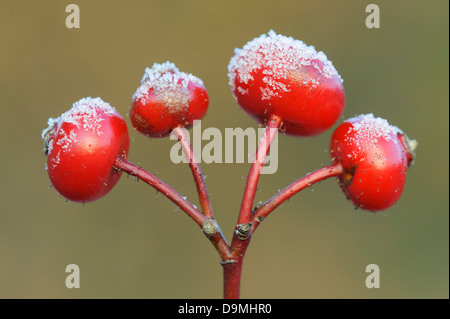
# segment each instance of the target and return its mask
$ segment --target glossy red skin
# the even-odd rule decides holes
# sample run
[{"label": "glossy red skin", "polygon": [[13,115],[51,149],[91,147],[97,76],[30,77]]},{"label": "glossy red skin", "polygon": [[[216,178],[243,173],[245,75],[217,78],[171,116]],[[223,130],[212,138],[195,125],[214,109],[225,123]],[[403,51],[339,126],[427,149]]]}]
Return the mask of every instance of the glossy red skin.
[{"label": "glossy red skin", "polygon": [[203,118],[207,112],[209,101],[207,92],[204,87],[190,81],[188,87],[190,97],[187,108],[181,107],[179,111],[174,111],[173,107],[167,104],[165,100],[160,95],[152,94],[153,90],[151,87],[145,96],[134,101],[130,111],[130,119],[133,126],[141,133],[149,137],[166,137],[176,127],[181,125],[186,128],[192,127],[194,120],[199,120]]},{"label": "glossy red skin", "polygon": [[390,140],[383,138],[378,138],[378,143],[370,142],[361,140],[358,147],[354,142],[352,146],[344,140],[355,135],[354,131],[348,132],[349,128],[354,124],[347,122],[343,122],[335,131],[332,136],[330,146],[330,152],[333,162],[341,164],[345,173],[339,177],[340,185],[349,200],[350,200],[359,208],[370,211],[381,211],[387,209],[397,202],[403,191],[406,178],[406,173],[408,166],[408,161],[411,157],[402,140],[403,135],[399,134],[396,135],[392,134],[391,139],[397,139],[397,144]]},{"label": "glossy red skin", "polygon": [[[342,113],[345,105],[345,92],[341,81],[338,76],[327,78],[320,74],[318,70],[311,66],[304,66],[299,69],[288,74],[286,79],[275,80],[285,85],[291,92],[282,92],[279,97],[273,97],[269,100],[262,98],[261,88],[266,86],[262,79],[268,75],[263,74],[263,71],[271,68],[264,68],[258,69],[252,72],[253,80],[249,80],[246,84],[241,81],[237,73],[234,79],[235,87],[240,87],[249,92],[245,94],[236,89],[234,93],[239,105],[251,116],[260,123],[265,124],[269,118],[271,114],[277,115],[283,119],[282,131],[289,135],[300,136],[313,136],[321,133],[330,128],[337,120]],[[302,83],[305,76],[318,80],[319,84],[315,87]],[[313,62],[322,67],[323,63],[317,60]]]},{"label": "glossy red skin", "polygon": [[[121,172],[116,171],[113,166],[117,157],[127,158],[129,149],[129,136],[126,124],[122,117],[118,114],[111,116],[103,114],[99,111],[98,116],[103,118],[100,129],[102,133],[101,135],[90,129],[87,132],[82,126],[78,127],[73,124],[64,122],[58,130],[52,135],[53,143],[52,151],[48,154],[47,165],[47,170],[51,181],[56,190],[63,196],[71,201],[80,202],[88,202],[96,200],[106,195],[115,185],[121,176]],[[58,139],[64,137],[61,133],[61,129],[69,133],[73,128],[77,137],[77,141],[69,146],[68,150],[63,150],[61,145],[57,145]],[[59,164],[54,165],[54,160],[59,154],[60,158]]]}]

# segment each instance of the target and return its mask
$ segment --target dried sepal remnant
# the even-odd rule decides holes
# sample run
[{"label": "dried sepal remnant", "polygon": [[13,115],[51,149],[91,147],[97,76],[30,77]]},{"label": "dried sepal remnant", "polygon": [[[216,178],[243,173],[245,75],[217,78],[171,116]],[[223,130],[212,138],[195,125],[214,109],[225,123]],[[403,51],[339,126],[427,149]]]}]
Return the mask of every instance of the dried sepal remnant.
[{"label": "dried sepal remnant", "polygon": [[399,137],[404,146],[407,149],[408,153],[408,167],[410,167],[414,164],[415,158],[416,156],[415,151],[418,145],[418,144],[417,140],[413,139],[411,139],[405,134],[404,133],[402,134],[399,133]]},{"label": "dried sepal remnant", "polygon": [[46,156],[48,155],[52,148],[53,144],[52,138],[58,127],[58,119],[50,118],[48,120],[48,127],[42,131],[41,136],[44,142],[44,152]]}]

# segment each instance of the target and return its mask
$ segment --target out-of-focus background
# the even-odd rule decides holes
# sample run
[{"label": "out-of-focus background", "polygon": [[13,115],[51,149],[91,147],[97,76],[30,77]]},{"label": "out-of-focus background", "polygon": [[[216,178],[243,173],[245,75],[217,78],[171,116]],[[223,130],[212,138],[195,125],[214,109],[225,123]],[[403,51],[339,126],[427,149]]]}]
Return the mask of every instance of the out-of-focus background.
[{"label": "out-of-focus background", "polygon": [[[0,2],[0,96],[1,102],[0,125],[1,162],[0,169],[0,298],[220,298],[222,294],[222,270],[215,250],[196,225],[165,198],[146,185],[124,175],[110,194],[98,201],[84,205],[67,202],[52,189],[46,172],[41,135],[49,117],[57,117],[83,96],[101,97],[125,116],[128,112],[132,95],[138,86],[145,68],[156,62],[172,61],[182,70],[202,78],[209,92],[210,107],[201,127],[234,128],[259,127],[235,103],[228,85],[227,66],[235,48],[270,30],[299,39],[325,53],[344,79],[347,101],[342,120],[364,112],[385,118],[419,141],[416,163],[408,172],[404,194],[398,203],[384,213],[373,214],[353,209],[334,180],[328,180],[296,196],[273,213],[256,232],[245,258],[241,293],[243,298],[449,298],[449,89],[448,1],[284,1],[72,1],[80,7],[81,23],[79,30],[65,27],[67,1],[8,1]],[[332,129],[315,138],[296,138],[285,136],[279,137],[279,167],[276,175],[262,175],[256,201],[265,200],[277,191],[306,173],[329,163],[328,144]],[[132,137],[130,159],[161,178],[197,204],[195,189],[188,166],[170,162],[169,152],[174,143],[167,138],[150,140],[136,132],[126,117]],[[249,164],[203,164],[203,168],[217,219],[226,237],[231,240]],[[367,264],[378,264],[381,272],[381,288],[368,290],[365,285]],[[81,269],[81,289],[67,289],[65,267],[73,262]],[[377,2],[380,9],[380,29],[366,29],[366,5]]]}]

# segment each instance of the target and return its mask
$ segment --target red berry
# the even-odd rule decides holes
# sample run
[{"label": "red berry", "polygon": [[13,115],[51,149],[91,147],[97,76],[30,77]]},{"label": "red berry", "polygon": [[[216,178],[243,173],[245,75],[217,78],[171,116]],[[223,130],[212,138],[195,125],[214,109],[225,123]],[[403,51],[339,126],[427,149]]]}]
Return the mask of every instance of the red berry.
[{"label": "red berry", "polygon": [[412,164],[414,157],[413,149],[417,146],[415,141],[410,141],[404,133],[396,127],[391,125],[384,119],[375,118],[372,114],[368,114],[349,119],[343,123],[336,129],[331,138],[330,151],[333,163],[340,163],[345,173],[339,177],[340,184],[345,194],[357,207],[371,211],[377,211],[386,209],[396,203],[402,193],[405,182],[407,168]]},{"label": "red berry", "polygon": [[269,119],[270,115],[275,114],[283,119],[282,130],[291,135],[306,136],[316,135],[330,128],[337,120],[343,111],[345,103],[345,95],[341,77],[323,52],[316,52],[313,46],[308,46],[301,41],[278,34],[271,30],[268,35],[264,34],[248,43],[241,49],[237,49],[235,55],[231,60],[228,67],[229,82],[234,96],[240,106],[251,116],[259,122],[264,124]]},{"label": "red berry", "polygon": [[141,133],[150,137],[161,137],[169,135],[172,129],[178,126],[183,126],[187,128],[193,126],[193,121],[202,119],[206,113],[209,101],[207,93],[202,81],[193,75],[182,72],[172,63],[168,62],[161,64],[155,64],[150,68],[146,68],[141,84],[133,96],[133,103],[130,112],[130,118],[133,126]]},{"label": "red berry", "polygon": [[119,180],[121,173],[115,170],[113,166],[117,157],[127,158],[129,147],[129,138],[128,131],[125,121],[115,109],[101,99],[88,97],[74,103],[72,108],[56,119],[50,118],[48,122],[49,127],[42,132],[42,136],[45,142],[45,152],[48,157],[46,167],[51,181],[56,190],[67,199],[78,202],[89,202],[100,198],[107,194]]}]

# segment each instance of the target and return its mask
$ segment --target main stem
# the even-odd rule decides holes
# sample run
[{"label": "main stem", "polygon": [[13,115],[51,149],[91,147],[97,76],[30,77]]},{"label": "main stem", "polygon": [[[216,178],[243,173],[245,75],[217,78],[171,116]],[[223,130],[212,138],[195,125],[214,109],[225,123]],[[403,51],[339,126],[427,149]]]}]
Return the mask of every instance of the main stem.
[{"label": "main stem", "polygon": [[234,259],[233,262],[222,263],[223,269],[224,291],[223,293],[224,299],[239,299],[240,295],[240,286],[242,267],[242,262],[243,256]]},{"label": "main stem", "polygon": [[240,285],[243,259],[250,240],[250,221],[253,204],[261,171],[271,144],[276,136],[277,132],[281,125],[283,119],[273,114],[269,119],[255,155],[255,157],[250,169],[245,188],[238,218],[231,246],[231,253],[234,259],[229,262],[223,263],[224,281],[224,299],[238,299],[240,295]]}]

